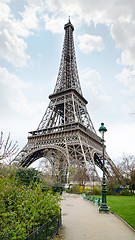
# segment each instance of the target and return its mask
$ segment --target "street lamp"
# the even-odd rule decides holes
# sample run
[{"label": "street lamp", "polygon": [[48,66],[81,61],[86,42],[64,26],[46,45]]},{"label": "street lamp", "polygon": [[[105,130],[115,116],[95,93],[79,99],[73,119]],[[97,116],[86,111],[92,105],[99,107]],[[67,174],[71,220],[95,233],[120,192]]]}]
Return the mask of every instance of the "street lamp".
[{"label": "street lamp", "polygon": [[107,193],[106,186],[105,171],[105,167],[104,152],[104,134],[107,130],[105,126],[104,127],[104,123],[101,123],[101,127],[99,128],[99,132],[100,132],[102,136],[103,152],[103,173],[102,188],[102,203],[99,209],[99,212],[103,212],[108,213],[109,210],[106,202],[106,191]]}]

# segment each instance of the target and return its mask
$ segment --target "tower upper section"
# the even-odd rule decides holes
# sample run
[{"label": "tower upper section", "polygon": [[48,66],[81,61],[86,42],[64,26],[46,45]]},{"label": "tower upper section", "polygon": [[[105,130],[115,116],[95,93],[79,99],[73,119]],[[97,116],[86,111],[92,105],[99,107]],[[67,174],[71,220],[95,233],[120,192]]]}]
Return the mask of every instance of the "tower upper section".
[{"label": "tower upper section", "polygon": [[76,129],[79,125],[81,129],[89,130],[95,134],[95,130],[89,115],[86,107],[87,101],[82,94],[77,68],[74,45],[73,35],[74,28],[70,21],[64,26],[65,31],[65,35],[63,48],[60,66],[58,76],[54,90],[53,94],[49,95],[50,102],[48,107],[39,125],[37,130],[51,131],[52,132],[58,131],[62,131],[62,129],[73,129],[73,125]]},{"label": "tower upper section", "polygon": [[55,88],[54,90],[54,94],[57,93],[62,92],[69,89],[75,89],[81,96],[82,94],[81,87],[80,85],[78,73],[77,69],[77,65],[76,61],[74,44],[73,35],[74,28],[69,19],[69,21],[64,27],[65,31],[65,35],[62,53],[61,61]]}]

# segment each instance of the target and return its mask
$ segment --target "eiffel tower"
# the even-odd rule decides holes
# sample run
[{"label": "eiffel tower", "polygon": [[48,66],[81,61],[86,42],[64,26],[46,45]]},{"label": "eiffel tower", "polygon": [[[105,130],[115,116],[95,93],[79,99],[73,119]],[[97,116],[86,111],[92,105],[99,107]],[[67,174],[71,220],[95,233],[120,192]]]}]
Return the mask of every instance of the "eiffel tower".
[{"label": "eiffel tower", "polygon": [[[66,180],[68,173],[72,167],[80,167],[85,170],[86,173],[89,180],[92,180],[94,176],[100,180],[97,168],[103,169],[102,150],[102,143],[101,138],[97,135],[90,117],[86,107],[88,102],[83,96],[80,84],[77,68],[74,44],[73,35],[74,27],[70,21],[64,26],[65,32],[64,42],[63,47],[61,60],[57,79],[53,94],[49,95],[50,102],[48,107],[36,131],[29,132],[28,141],[26,145],[19,153],[16,157],[15,160],[19,166],[27,167],[40,158],[45,157],[49,161],[52,168],[52,175],[56,174],[60,177],[62,173]],[[117,170],[113,162],[105,151],[106,165],[106,175],[116,174]]]}]

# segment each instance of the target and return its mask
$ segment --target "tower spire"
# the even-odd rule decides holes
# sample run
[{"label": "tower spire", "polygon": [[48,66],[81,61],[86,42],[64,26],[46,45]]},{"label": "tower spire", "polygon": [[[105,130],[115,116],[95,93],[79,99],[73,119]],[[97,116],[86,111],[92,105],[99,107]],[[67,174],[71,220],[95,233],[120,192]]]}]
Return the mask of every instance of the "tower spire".
[{"label": "tower spire", "polygon": [[78,93],[82,95],[82,91],[81,88],[78,74],[77,65],[76,61],[74,44],[73,35],[74,27],[71,22],[69,16],[69,22],[64,26],[65,32],[64,42],[63,47],[61,60],[58,75],[56,85],[54,91],[54,93],[56,93],[67,90],[68,89],[75,89]]}]

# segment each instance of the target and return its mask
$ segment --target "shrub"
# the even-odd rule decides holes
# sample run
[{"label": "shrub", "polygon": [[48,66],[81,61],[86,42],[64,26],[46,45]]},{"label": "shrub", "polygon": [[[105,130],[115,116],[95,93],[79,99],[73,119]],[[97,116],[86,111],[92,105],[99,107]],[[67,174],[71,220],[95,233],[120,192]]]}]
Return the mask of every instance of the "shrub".
[{"label": "shrub", "polygon": [[9,239],[13,240],[18,239],[22,240],[29,234],[34,231],[40,226],[50,220],[54,217],[59,214],[59,204],[60,198],[59,194],[54,195],[49,191],[43,191],[44,184],[42,182],[36,183],[31,182],[27,187],[23,185],[16,185],[16,181],[13,177],[1,175],[0,178],[0,183],[1,181],[0,188],[0,227],[1,225],[0,239],[8,240]]},{"label": "shrub", "polygon": [[63,185],[60,183],[56,182],[52,185],[52,189],[54,193],[59,192],[61,195],[64,189]]},{"label": "shrub", "polygon": [[116,179],[113,177],[109,177],[111,178],[107,179],[106,184],[107,182],[107,194],[109,195],[113,195],[111,194],[116,195],[118,194],[120,189],[121,189],[120,184],[120,182]]},{"label": "shrub", "polygon": [[102,189],[98,187],[94,186],[91,190],[91,192],[90,193],[94,195],[101,195],[102,193]]},{"label": "shrub", "polygon": [[39,182],[40,180],[40,174],[36,169],[32,168],[18,168],[15,173],[14,176],[17,181],[18,184],[22,184],[28,186],[31,182],[31,181],[35,182]]},{"label": "shrub", "polygon": [[80,193],[84,192],[84,187],[82,186],[79,187],[79,191]]},{"label": "shrub", "polygon": [[84,193],[88,194],[90,191],[88,187],[85,187],[77,184],[73,184],[71,188],[66,190],[67,193]]},{"label": "shrub", "polygon": [[90,191],[89,187],[85,187],[83,191],[83,193],[88,194],[90,193]]},{"label": "shrub", "polygon": [[120,195],[125,196],[132,196],[133,195],[131,191],[129,189],[125,189],[125,190],[120,192]]},{"label": "shrub", "polygon": [[2,163],[0,163],[0,175],[5,176],[9,176],[9,175],[14,173],[16,171],[16,167],[15,166],[11,166],[10,164],[10,166]]},{"label": "shrub", "polygon": [[72,193],[79,193],[79,185],[75,184],[73,184],[70,190]]}]

